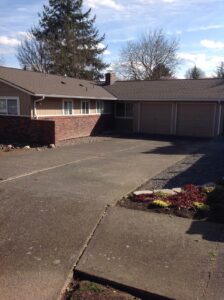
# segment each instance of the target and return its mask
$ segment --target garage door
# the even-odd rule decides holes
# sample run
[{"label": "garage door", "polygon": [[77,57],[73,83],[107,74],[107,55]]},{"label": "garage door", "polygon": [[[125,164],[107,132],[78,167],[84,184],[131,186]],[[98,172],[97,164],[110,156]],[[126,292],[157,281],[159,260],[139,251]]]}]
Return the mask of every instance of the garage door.
[{"label": "garage door", "polygon": [[172,108],[172,104],[168,103],[143,103],[141,104],[140,117],[140,132],[144,133],[155,134],[170,134],[171,132],[171,122]]},{"label": "garage door", "polygon": [[185,136],[208,137],[212,137],[214,133],[214,128],[215,108],[215,104],[209,103],[181,103],[177,105],[177,124],[176,131],[177,135]]}]

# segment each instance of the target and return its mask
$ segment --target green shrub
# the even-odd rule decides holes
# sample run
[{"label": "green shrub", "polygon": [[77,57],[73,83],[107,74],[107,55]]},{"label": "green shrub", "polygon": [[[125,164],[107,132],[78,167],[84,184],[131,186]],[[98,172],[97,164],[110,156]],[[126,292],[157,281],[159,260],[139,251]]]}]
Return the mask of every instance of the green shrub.
[{"label": "green shrub", "polygon": [[164,208],[167,208],[172,204],[168,201],[166,201],[162,199],[157,199],[153,201],[150,203],[154,206],[156,206]]},{"label": "green shrub", "polygon": [[208,211],[210,209],[209,205],[206,204],[201,202],[193,202],[194,207],[195,207],[199,210]]}]

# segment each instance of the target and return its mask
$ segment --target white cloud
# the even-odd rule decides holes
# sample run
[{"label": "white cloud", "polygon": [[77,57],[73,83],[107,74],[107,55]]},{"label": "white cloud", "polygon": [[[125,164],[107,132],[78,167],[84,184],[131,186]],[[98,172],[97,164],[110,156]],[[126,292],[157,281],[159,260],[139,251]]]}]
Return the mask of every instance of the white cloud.
[{"label": "white cloud", "polygon": [[200,43],[203,47],[210,49],[224,49],[224,42],[219,41],[207,40],[201,40]]},{"label": "white cloud", "polygon": [[110,40],[110,43],[120,43],[133,41],[137,38],[133,37],[129,37],[125,38],[115,38]]},{"label": "white cloud", "polygon": [[95,7],[94,8],[102,6],[105,7],[111,8],[119,11],[123,10],[124,6],[120,4],[116,2],[118,1],[112,0],[86,0],[86,4],[91,7]]},{"label": "white cloud", "polygon": [[20,42],[19,40],[15,38],[11,38],[6,36],[0,36],[0,45],[7,46],[17,46],[21,43]]},{"label": "white cloud", "polygon": [[[103,43],[99,43],[98,46],[99,49],[102,49],[106,47]],[[106,49],[103,54],[105,55],[109,55],[112,53],[107,49]]]},{"label": "white cloud", "polygon": [[208,55],[204,53],[189,53],[183,52],[178,54],[182,64],[183,64],[182,74],[182,76],[184,72],[183,70],[185,70],[185,71],[189,68],[194,66],[195,65],[205,71],[207,76],[211,76],[213,75],[216,68],[220,63],[222,61],[224,61],[224,56],[216,56]]},{"label": "white cloud", "polygon": [[204,31],[213,30],[223,29],[224,27],[224,25],[220,24],[218,26],[218,24],[216,25],[200,26],[199,27],[189,28],[185,31],[190,32]]}]

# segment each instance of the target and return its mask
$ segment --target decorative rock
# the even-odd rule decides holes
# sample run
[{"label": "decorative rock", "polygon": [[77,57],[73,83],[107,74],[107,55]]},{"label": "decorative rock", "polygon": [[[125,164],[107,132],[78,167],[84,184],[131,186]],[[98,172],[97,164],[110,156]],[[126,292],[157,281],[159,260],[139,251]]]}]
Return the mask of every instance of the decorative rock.
[{"label": "decorative rock", "polygon": [[153,191],[149,190],[144,190],[140,191],[135,191],[133,194],[136,196],[148,194],[153,194]]},{"label": "decorative rock", "polygon": [[173,188],[172,191],[176,193],[181,193],[182,191],[182,189],[180,188]]},{"label": "decorative rock", "polygon": [[154,193],[163,193],[169,195],[174,195],[175,193],[173,190],[169,189],[157,189],[159,190],[154,190]]},{"label": "decorative rock", "polygon": [[10,150],[14,149],[13,145],[7,145],[6,147],[6,151],[10,151]]},{"label": "decorative rock", "polygon": [[55,144],[51,144],[47,147],[51,149],[52,149],[56,148]]},{"label": "decorative rock", "polygon": [[23,148],[23,149],[30,150],[30,145],[29,147],[28,145]]}]

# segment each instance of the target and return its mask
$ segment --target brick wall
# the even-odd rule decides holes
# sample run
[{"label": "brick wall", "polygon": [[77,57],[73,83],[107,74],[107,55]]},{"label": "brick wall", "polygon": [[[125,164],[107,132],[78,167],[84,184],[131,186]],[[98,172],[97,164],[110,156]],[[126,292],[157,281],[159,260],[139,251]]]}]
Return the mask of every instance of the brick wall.
[{"label": "brick wall", "polygon": [[55,143],[55,126],[54,122],[47,120],[35,120],[25,117],[0,116],[0,142],[20,142],[30,144],[51,144]]},{"label": "brick wall", "polygon": [[46,119],[55,121],[55,136],[56,142],[62,141],[64,140],[93,135],[114,129],[114,119],[112,115],[99,115],[80,116],[73,116],[65,117],[67,116],[57,117],[51,117]]}]

